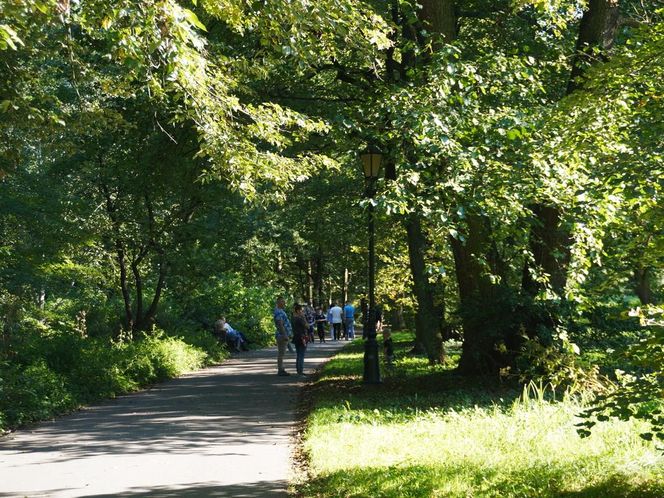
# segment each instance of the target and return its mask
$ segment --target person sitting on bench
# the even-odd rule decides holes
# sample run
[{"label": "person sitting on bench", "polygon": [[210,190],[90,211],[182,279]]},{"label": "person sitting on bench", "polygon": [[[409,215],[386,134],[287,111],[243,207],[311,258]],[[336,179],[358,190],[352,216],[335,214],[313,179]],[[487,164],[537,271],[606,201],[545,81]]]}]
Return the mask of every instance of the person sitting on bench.
[{"label": "person sitting on bench", "polygon": [[240,331],[234,330],[222,315],[215,323],[215,334],[223,341],[231,347],[234,351],[238,352],[242,350],[248,350],[246,337]]}]

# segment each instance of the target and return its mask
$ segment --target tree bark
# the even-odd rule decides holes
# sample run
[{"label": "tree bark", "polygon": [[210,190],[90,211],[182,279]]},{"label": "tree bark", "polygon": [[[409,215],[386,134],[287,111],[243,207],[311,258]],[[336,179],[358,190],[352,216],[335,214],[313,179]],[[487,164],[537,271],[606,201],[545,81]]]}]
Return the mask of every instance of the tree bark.
[{"label": "tree bark", "polygon": [[407,218],[406,223],[410,267],[414,284],[414,290],[418,305],[416,313],[416,342],[421,342],[424,346],[430,364],[438,364],[444,362],[444,353],[442,345],[441,323],[440,318],[434,305],[433,290],[427,275],[425,261],[425,252],[428,245],[425,234],[423,232],[419,215],[415,213]]},{"label": "tree bark", "polygon": [[314,292],[313,264],[310,257],[307,262],[307,302],[311,303],[313,302]]},{"label": "tree bark", "polygon": [[165,283],[167,272],[167,264],[163,255],[161,255],[159,263],[159,276],[152,301],[142,321],[143,330],[146,330],[152,327],[156,319],[156,314]]},{"label": "tree bark", "polygon": [[343,285],[342,298],[342,302],[345,303],[349,300],[349,292],[350,278],[350,274],[348,268],[344,268]]},{"label": "tree bark", "polygon": [[642,305],[647,305],[652,303],[652,295],[650,281],[650,268],[638,268],[634,271],[635,291]]},{"label": "tree bark", "polygon": [[404,309],[402,304],[398,304],[392,309],[392,313],[391,320],[393,330],[396,331],[405,330],[406,326],[404,315]]},{"label": "tree bark", "polygon": [[124,302],[125,322],[125,326],[128,330],[132,330],[134,326],[134,316],[132,310],[132,306],[128,283],[125,252],[124,245],[120,238],[120,228],[119,221],[116,214],[116,208],[109,189],[106,184],[102,184],[101,187],[105,200],[107,213],[114,231],[114,237],[113,237],[117,262],[119,267],[120,275],[120,287]]},{"label": "tree bark", "polygon": [[140,260],[139,258],[132,260],[131,268],[134,279],[135,293],[136,298],[135,323],[135,329],[143,329],[143,283],[139,268]]},{"label": "tree bark", "polygon": [[[518,311],[509,286],[501,272],[505,271],[504,264],[492,236],[492,228],[489,218],[476,214],[466,214],[465,241],[450,236],[449,241],[453,253],[461,307],[461,315],[463,330],[463,340],[462,353],[458,369],[465,375],[496,374],[503,368],[512,366],[521,341],[516,318]],[[501,277],[499,281],[494,280],[496,276]]]},{"label": "tree bark", "polygon": [[[534,215],[529,241],[529,246],[533,259],[533,266],[536,270],[545,273],[548,277],[550,287],[557,295],[562,296],[567,282],[567,271],[570,259],[570,249],[572,241],[570,231],[561,224],[562,213],[557,206],[548,206],[541,204],[534,204],[530,208]],[[542,288],[542,284],[533,278],[529,265],[525,265],[522,280],[522,288],[528,295],[535,296]]]},{"label": "tree bark", "polygon": [[[420,214],[416,211],[408,217],[405,223],[407,232],[410,266],[414,284],[414,290],[417,303],[416,318],[416,337],[413,352],[419,352],[423,347],[431,364],[441,363],[444,359],[442,331],[442,318],[434,304],[434,290],[426,275],[425,254],[428,242],[421,223]],[[452,41],[456,38],[455,0],[424,0],[420,2],[421,8],[416,14],[420,26],[414,26],[409,16],[400,14],[397,1],[392,3],[392,18],[402,26],[402,36],[406,39],[424,46],[428,40],[422,37],[422,26],[429,35],[435,48]],[[400,66],[388,53],[388,79],[392,79],[398,70],[398,79],[404,79],[408,68],[417,62],[412,51],[404,50]]]},{"label": "tree bark", "polygon": [[581,86],[580,78],[584,73],[587,67],[596,61],[594,51],[599,48],[599,59],[605,59],[604,55],[613,45],[619,19],[619,0],[589,0],[588,7],[581,19],[572,65],[572,69],[567,88],[567,94],[571,93]]},{"label": "tree bark", "polygon": [[420,0],[419,2],[422,7],[421,12],[419,17],[423,23],[426,30],[434,34],[434,44],[444,44],[453,41],[457,35],[455,4],[454,0]]},{"label": "tree bark", "polygon": [[318,305],[321,306],[323,305],[323,297],[324,277],[323,272],[324,270],[323,265],[323,261],[322,250],[320,246],[319,246],[313,262],[313,274],[314,296]]},{"label": "tree bark", "polygon": [[494,289],[488,275],[479,258],[488,253],[490,234],[485,222],[478,215],[468,215],[467,220],[465,243],[458,238],[449,237],[455,264],[455,271],[459,292],[463,331],[463,341],[462,352],[459,365],[459,371],[464,374],[485,374],[495,372],[498,368],[499,362],[495,354],[495,337],[490,337],[486,329],[486,317],[483,312],[493,301]]}]

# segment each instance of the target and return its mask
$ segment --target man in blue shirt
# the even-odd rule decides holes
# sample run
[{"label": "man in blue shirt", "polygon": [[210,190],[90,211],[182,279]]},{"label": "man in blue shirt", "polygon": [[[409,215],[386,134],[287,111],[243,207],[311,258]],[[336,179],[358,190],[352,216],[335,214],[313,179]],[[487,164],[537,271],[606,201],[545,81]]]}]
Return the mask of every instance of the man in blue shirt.
[{"label": "man in blue shirt", "polygon": [[275,336],[278,350],[278,375],[283,376],[291,375],[283,368],[283,361],[288,343],[289,343],[292,332],[291,324],[285,311],[284,312],[285,300],[283,297],[279,296],[276,301],[276,306],[273,313],[273,317],[276,328]]},{"label": "man in blue shirt", "polygon": [[353,305],[348,301],[347,302],[343,309],[344,313],[344,322],[346,330],[346,339],[354,340],[354,319],[355,309]]}]

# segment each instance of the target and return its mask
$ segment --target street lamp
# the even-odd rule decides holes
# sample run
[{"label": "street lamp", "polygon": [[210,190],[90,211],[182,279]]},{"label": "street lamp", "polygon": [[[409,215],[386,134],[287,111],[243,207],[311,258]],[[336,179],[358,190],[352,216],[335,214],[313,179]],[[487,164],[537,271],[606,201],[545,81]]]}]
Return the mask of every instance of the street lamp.
[{"label": "street lamp", "polygon": [[376,193],[376,182],[379,176],[381,166],[382,156],[377,148],[370,146],[361,156],[366,184],[365,196],[369,199],[369,218],[368,222],[369,238],[369,262],[368,266],[369,302],[368,322],[363,325],[368,328],[365,334],[364,370],[363,381],[367,384],[377,384],[381,383],[378,353],[378,345],[376,339],[376,314],[375,291],[375,234],[374,215],[375,211],[373,199]]}]

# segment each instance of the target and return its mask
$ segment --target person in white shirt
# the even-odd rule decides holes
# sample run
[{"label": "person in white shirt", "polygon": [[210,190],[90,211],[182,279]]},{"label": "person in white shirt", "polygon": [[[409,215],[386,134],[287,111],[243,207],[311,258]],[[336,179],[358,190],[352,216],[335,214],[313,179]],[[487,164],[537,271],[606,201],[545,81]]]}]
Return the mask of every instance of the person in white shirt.
[{"label": "person in white shirt", "polygon": [[330,314],[332,319],[331,322],[333,326],[333,340],[339,340],[341,336],[341,331],[343,319],[343,311],[341,307],[339,307],[338,303],[335,301],[333,306],[330,310]]}]

